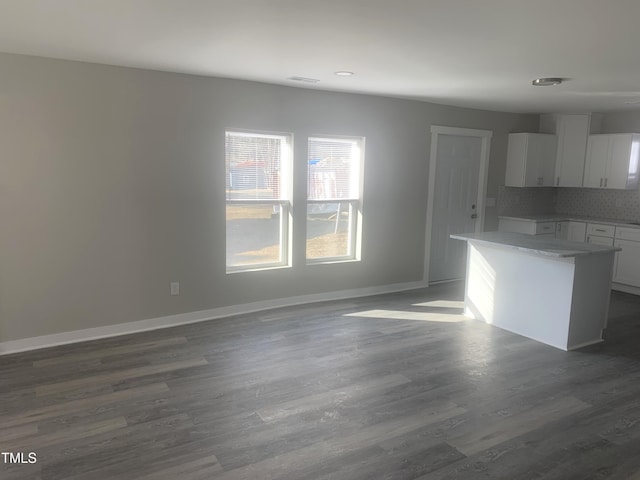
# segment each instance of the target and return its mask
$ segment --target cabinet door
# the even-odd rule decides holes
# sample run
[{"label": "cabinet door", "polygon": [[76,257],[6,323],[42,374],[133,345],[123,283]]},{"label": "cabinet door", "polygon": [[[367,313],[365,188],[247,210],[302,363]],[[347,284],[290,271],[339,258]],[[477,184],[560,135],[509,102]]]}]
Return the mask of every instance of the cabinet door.
[{"label": "cabinet door", "polygon": [[525,154],[524,186],[529,187],[540,186],[541,182],[539,172],[539,159],[541,155],[541,146],[534,135],[527,135]]},{"label": "cabinet door", "polygon": [[537,169],[538,186],[553,186],[556,166],[556,151],[557,141],[555,136],[549,135],[536,135],[536,143],[538,143],[537,158],[536,157]]},{"label": "cabinet door", "polygon": [[617,189],[636,188],[638,179],[638,136],[631,134],[615,134],[610,136],[610,155],[605,178],[605,188]]},{"label": "cabinet door", "polygon": [[609,139],[610,135],[591,135],[588,140],[587,159],[585,169],[583,186],[588,187],[599,188],[604,187],[604,179],[606,175],[606,167],[609,156]]},{"label": "cabinet door", "polygon": [[557,158],[555,172],[555,181],[554,185],[559,186],[578,187],[582,186],[585,165],[586,151],[590,123],[590,119],[589,115],[561,115],[558,119],[558,139]]},{"label": "cabinet door", "polygon": [[512,187],[524,187],[525,173],[527,154],[527,150],[528,138],[526,134],[518,133],[518,134],[508,134],[508,145],[506,169],[505,180],[505,186]]},{"label": "cabinet door", "polygon": [[523,133],[509,134],[505,182],[505,186],[518,187],[552,186],[555,167],[556,135]]},{"label": "cabinet door", "polygon": [[613,281],[622,284],[640,287],[640,242],[629,241],[625,240],[616,240],[615,245],[623,249],[619,252],[617,252],[616,256]]},{"label": "cabinet door", "polygon": [[567,239],[571,241],[581,242],[585,242],[586,236],[586,223],[582,222],[576,222],[570,221],[568,227],[568,234]]},{"label": "cabinet door", "polygon": [[536,231],[537,223],[533,221],[525,220],[521,220],[513,218],[500,218],[498,230],[501,231],[527,234],[531,235],[535,235]]},{"label": "cabinet door", "polygon": [[567,221],[556,222],[556,233],[555,237],[559,239],[568,239],[569,230],[568,232],[568,230],[569,222]]},{"label": "cabinet door", "polygon": [[614,242],[613,238],[595,236],[593,235],[588,235],[587,238],[587,243],[595,244],[599,245],[608,246],[613,246]]}]

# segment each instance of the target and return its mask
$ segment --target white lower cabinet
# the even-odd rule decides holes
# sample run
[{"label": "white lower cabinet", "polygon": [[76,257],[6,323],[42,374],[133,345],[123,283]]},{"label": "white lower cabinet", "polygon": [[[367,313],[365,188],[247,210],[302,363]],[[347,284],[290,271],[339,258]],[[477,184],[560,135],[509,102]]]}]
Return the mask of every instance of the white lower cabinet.
[{"label": "white lower cabinet", "polygon": [[614,268],[614,282],[635,287],[640,287],[640,229],[617,227],[615,245],[623,249],[616,254],[616,258]]},{"label": "white lower cabinet", "polygon": [[585,242],[586,238],[586,223],[584,222],[569,221],[567,229],[567,235],[566,239],[570,241]]},{"label": "white lower cabinet", "polygon": [[568,230],[569,224],[571,222],[565,221],[558,221],[560,222],[556,222],[556,225],[555,238],[562,239],[568,239],[568,234],[569,234]]},{"label": "white lower cabinet", "polygon": [[587,243],[598,244],[596,245],[613,246],[614,244],[614,238],[596,236],[594,235],[587,235]]},{"label": "white lower cabinet", "polygon": [[500,218],[498,231],[520,233],[534,235],[541,238],[556,238],[557,221],[550,221],[538,222],[525,219],[507,218]]},{"label": "white lower cabinet", "polygon": [[600,224],[588,223],[586,227],[586,239],[587,243],[609,246],[613,246],[614,242],[615,226],[606,224]]},{"label": "white lower cabinet", "polygon": [[499,231],[524,233],[534,235],[538,238],[555,238],[578,242],[584,242],[607,246],[621,247],[621,251],[616,253],[613,276],[614,289],[636,294],[640,294],[640,228],[627,227],[620,225],[592,223],[571,220],[551,221],[537,221],[529,219],[511,218],[500,218],[499,223]]}]

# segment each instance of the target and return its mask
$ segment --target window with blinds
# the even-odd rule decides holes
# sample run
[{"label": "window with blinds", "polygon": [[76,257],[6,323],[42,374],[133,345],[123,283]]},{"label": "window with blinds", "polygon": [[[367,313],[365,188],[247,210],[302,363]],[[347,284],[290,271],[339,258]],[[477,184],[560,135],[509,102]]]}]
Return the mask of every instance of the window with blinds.
[{"label": "window with blinds", "polygon": [[359,224],[361,216],[362,168],[363,162],[363,138],[323,137],[310,137],[308,142],[307,219],[306,256],[308,263],[321,263],[333,261],[356,259],[359,243]]},{"label": "window with blinds", "polygon": [[290,265],[289,255],[288,234],[290,226],[292,167],[291,147],[292,141],[291,135],[253,132],[227,131],[225,145],[226,191],[226,263],[228,272]]}]

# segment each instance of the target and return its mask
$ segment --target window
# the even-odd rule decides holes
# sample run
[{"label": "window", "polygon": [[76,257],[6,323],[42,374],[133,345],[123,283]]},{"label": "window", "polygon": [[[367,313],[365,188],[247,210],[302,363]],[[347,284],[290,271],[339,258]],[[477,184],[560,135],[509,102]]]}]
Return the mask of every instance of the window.
[{"label": "window", "polygon": [[308,179],[306,257],[308,263],[321,263],[333,261],[357,259],[358,255],[360,233],[363,149],[364,138],[331,138],[311,137],[308,144]]},{"label": "window", "polygon": [[292,163],[291,148],[292,140],[291,135],[235,131],[227,131],[225,147],[226,181],[226,258],[227,272],[258,269],[290,265],[289,233],[290,229]]}]

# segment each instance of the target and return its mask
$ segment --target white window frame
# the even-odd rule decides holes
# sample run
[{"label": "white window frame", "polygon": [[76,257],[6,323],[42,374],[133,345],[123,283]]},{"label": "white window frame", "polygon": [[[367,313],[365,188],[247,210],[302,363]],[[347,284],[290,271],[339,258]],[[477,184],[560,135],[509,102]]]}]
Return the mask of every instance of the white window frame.
[{"label": "white window frame", "polygon": [[[365,145],[365,137],[356,136],[330,135],[313,135],[307,138],[307,146],[312,139],[325,140],[334,140],[357,141],[360,151],[358,169],[357,188],[358,197],[318,199],[309,199],[307,191],[306,207],[306,215],[308,215],[308,206],[314,204],[349,203],[349,217],[348,254],[337,256],[310,258],[307,255],[307,239],[305,234],[305,257],[307,265],[315,265],[322,264],[361,261],[362,227],[362,206],[364,171]],[[307,189],[308,190],[309,175],[309,171],[307,170]],[[308,157],[307,159],[307,168],[309,168]],[[339,221],[340,210],[337,214]]]},{"label": "white window frame", "polygon": [[[256,271],[291,267],[292,261],[291,235],[292,229],[292,202],[293,164],[293,134],[289,133],[252,130],[230,128],[225,130],[225,185],[227,180],[226,151],[226,138],[228,134],[272,138],[281,138],[284,142],[284,147],[282,151],[280,171],[280,180],[281,199],[231,199],[225,198],[225,257],[226,273],[232,273]],[[276,262],[240,265],[227,265],[227,259],[226,230],[227,226],[226,217],[226,208],[231,205],[265,205],[278,206],[280,210],[280,221],[279,232],[280,240],[279,251],[281,260]]]}]

